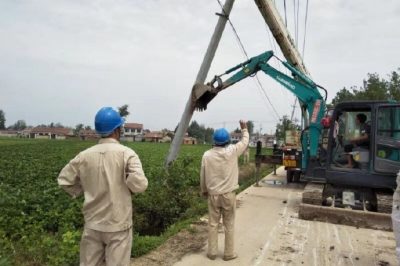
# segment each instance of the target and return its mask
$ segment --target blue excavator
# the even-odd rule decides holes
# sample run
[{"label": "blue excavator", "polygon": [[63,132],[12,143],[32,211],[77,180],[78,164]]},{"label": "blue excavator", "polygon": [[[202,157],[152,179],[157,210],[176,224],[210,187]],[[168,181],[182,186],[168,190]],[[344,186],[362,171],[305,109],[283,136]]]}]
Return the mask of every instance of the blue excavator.
[{"label": "blue excavator", "polygon": [[[268,63],[271,58],[275,57],[272,51],[267,51],[229,69],[221,75],[217,75],[208,84],[195,84],[192,90],[192,101],[196,109],[200,111],[205,110],[210,102],[215,97],[223,90],[248,77],[252,77],[260,71],[275,80],[292,93],[299,99],[303,113],[301,139],[301,148],[289,157],[295,162],[287,164],[288,160],[284,160],[284,153],[279,160],[280,164],[284,164],[289,174],[298,178],[288,178],[287,182],[296,181],[308,182],[303,193],[302,206],[314,205],[362,211],[361,220],[371,219],[365,213],[377,212],[384,213],[390,213],[391,209],[393,192],[396,187],[396,176],[400,169],[400,104],[392,101],[375,101],[343,102],[334,107],[327,110],[327,91],[289,63],[279,60],[291,74],[290,77],[273,67]],[[305,207],[302,214],[307,219],[318,219],[312,216],[315,210]],[[367,140],[361,145],[357,146],[357,136],[367,136]],[[341,219],[348,214],[343,212],[336,219]],[[359,117],[363,118],[363,127],[360,127]],[[226,75],[231,75],[223,81],[222,77]],[[261,155],[257,160],[262,162]]]},{"label": "blue excavator", "polygon": [[[298,97],[299,101],[303,103],[303,106],[310,115],[304,122],[308,123],[307,129],[302,134],[302,147],[310,147],[303,150],[302,161],[302,168],[307,169],[309,161],[317,161],[318,143],[322,126],[320,122],[325,115],[326,107],[326,101],[327,93],[325,89],[315,83],[309,78],[288,63],[281,61],[284,66],[291,72],[293,77],[288,76],[268,64],[268,61],[275,56],[272,51],[268,51],[239,64],[231,68],[221,75],[217,76],[207,85],[196,84],[193,88],[194,92],[192,96],[199,99],[193,99],[195,103],[195,108],[200,111],[205,110],[209,102],[221,91],[246,78],[253,76],[259,71],[261,71],[275,80]],[[231,74],[232,72],[236,72],[223,82],[221,76]],[[325,98],[321,95],[318,88],[325,90]],[[198,96],[200,92],[201,97]]]}]

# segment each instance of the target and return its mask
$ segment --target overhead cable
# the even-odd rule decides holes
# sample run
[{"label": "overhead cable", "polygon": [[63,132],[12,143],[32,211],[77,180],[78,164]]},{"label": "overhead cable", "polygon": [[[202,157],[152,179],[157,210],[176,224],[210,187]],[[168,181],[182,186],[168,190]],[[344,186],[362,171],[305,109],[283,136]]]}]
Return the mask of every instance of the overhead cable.
[{"label": "overhead cable", "polygon": [[[246,57],[248,60],[249,58],[249,57],[239,36],[234,26],[229,17],[230,16],[227,16],[225,11],[220,1],[221,0],[217,0],[217,1],[220,6],[223,13],[226,17],[233,31],[240,46],[242,51]],[[256,73],[255,77],[257,81],[257,83],[259,87],[262,91],[264,95],[268,101],[273,110],[274,113],[276,117],[277,121],[279,121],[279,117],[280,117],[272,102],[266,92],[257,75]]]},{"label": "overhead cable", "polygon": [[299,16],[300,4],[300,0],[297,0],[297,6],[296,21],[296,33],[297,45],[298,47],[299,33]]},{"label": "overhead cable", "polygon": [[296,4],[295,6],[295,0],[293,0],[293,25],[294,29],[293,27],[294,33],[294,37],[296,46],[297,46],[296,33],[296,24],[295,13],[296,15],[295,8]]},{"label": "overhead cable", "polygon": [[303,44],[302,55],[304,61],[304,54],[305,48],[306,38],[307,26],[308,10],[308,5],[309,1],[307,0],[306,5],[305,21],[304,28],[304,35]]},{"label": "overhead cable", "polygon": [[287,28],[287,15],[286,4],[286,0],[284,0],[284,6],[285,20],[285,25]]}]

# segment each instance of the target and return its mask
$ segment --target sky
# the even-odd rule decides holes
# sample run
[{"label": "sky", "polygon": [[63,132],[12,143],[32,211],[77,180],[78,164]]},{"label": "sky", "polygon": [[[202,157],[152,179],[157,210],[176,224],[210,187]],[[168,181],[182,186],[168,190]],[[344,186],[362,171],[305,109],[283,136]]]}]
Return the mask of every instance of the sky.
[{"label": "sky", "polygon": [[[118,107],[128,103],[130,113],[127,122],[142,123],[147,130],[174,129],[180,119],[218,19],[215,13],[221,11],[217,0],[117,0],[113,1],[47,0],[24,1],[20,0],[1,0],[0,5],[0,109],[5,112],[7,127],[21,119],[32,125],[58,123],[72,127],[80,123],[93,127],[95,113],[103,106]],[[377,73],[384,78],[400,67],[400,0],[377,1],[373,0],[309,0],[306,20],[306,1],[286,1],[286,17],[288,28],[293,38],[297,40],[298,46],[313,80],[328,90],[329,102],[342,87],[361,86],[368,73]],[[256,132],[273,133],[280,116],[291,115],[295,98],[284,88],[263,73],[258,75],[268,100],[253,78],[248,78],[221,92],[209,105],[205,112],[196,112],[192,119],[207,127],[235,129],[240,119],[253,120]],[[284,58],[273,38],[254,2],[249,0],[236,0],[230,18],[249,57],[271,50],[280,58]],[[246,60],[231,27],[228,23],[209,72],[207,80]],[[296,30],[294,3],[299,3],[297,34]],[[275,1],[283,19],[285,15],[282,1]],[[280,71],[285,71],[276,61],[270,63]],[[297,106],[294,117],[301,118]]]}]

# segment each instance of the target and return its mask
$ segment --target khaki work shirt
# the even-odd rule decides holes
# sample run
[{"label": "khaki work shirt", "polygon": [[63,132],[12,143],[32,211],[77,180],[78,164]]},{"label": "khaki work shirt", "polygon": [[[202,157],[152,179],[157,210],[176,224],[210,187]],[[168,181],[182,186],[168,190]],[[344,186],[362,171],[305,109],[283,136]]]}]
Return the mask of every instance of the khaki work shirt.
[{"label": "khaki work shirt", "polygon": [[216,195],[223,194],[234,191],[239,187],[238,182],[239,171],[238,168],[238,159],[248,146],[249,140],[249,134],[247,129],[242,129],[242,140],[236,144],[223,147],[216,146],[204,153],[202,160],[200,177],[201,191],[202,193],[207,192],[211,195]]},{"label": "khaki work shirt", "polygon": [[117,140],[110,138],[105,138],[100,140],[98,144],[81,152],[62,169],[58,177],[58,184],[68,193],[73,197],[78,197],[83,191],[84,195],[83,213],[85,222],[85,226],[91,229],[104,232],[116,232],[128,229],[132,226],[132,204],[131,193],[143,192],[148,187],[148,181],[145,177],[139,157],[133,150],[120,144]]}]

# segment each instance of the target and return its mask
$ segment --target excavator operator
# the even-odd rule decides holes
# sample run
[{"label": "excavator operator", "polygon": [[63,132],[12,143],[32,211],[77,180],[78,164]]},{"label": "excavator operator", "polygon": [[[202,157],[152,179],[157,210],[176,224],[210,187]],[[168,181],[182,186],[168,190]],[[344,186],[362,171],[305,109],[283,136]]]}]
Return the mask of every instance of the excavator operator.
[{"label": "excavator operator", "polygon": [[[347,153],[351,153],[356,146],[366,149],[369,149],[370,142],[369,139],[370,131],[370,127],[366,122],[367,117],[364,113],[360,113],[356,115],[356,123],[359,127],[360,131],[360,136],[350,139],[350,144],[345,145],[344,150]],[[351,154],[348,154],[347,159],[348,157],[348,164],[345,166],[349,168],[354,168],[354,164],[353,159]]]}]

